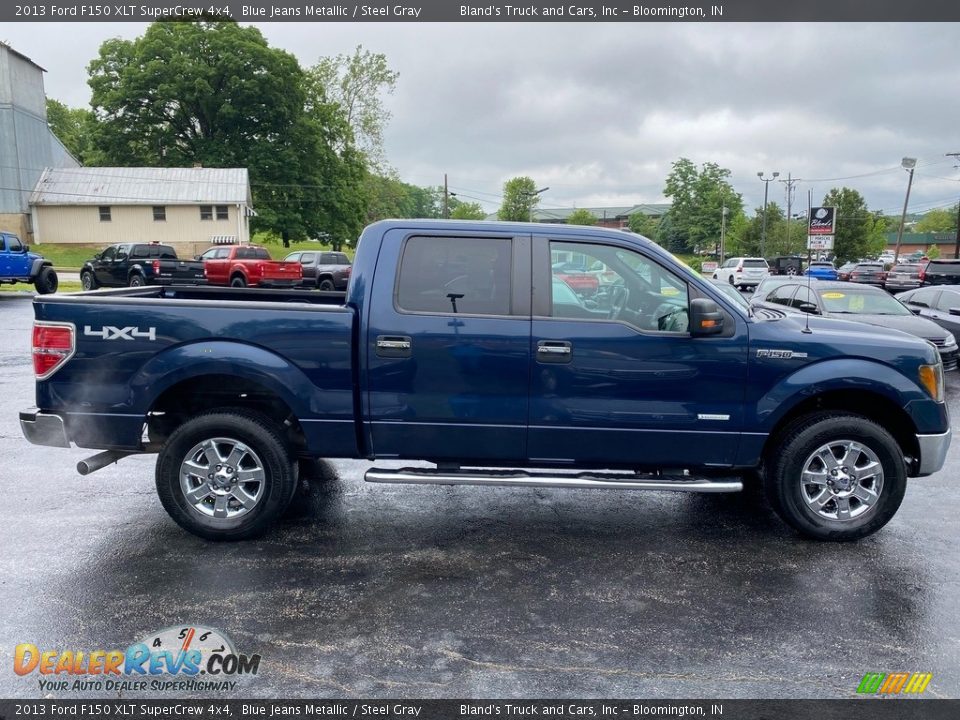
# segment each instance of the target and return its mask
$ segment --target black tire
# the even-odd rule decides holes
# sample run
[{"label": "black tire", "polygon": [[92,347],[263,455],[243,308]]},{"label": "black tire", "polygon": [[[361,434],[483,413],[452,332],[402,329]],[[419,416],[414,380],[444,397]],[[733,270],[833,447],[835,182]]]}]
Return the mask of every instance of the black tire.
[{"label": "black tire", "polygon": [[80,277],[81,284],[84,291],[89,291],[97,289],[98,285],[94,275],[91,271],[82,271]]},{"label": "black tire", "polygon": [[[907,478],[906,468],[901,450],[891,434],[878,424],[862,416],[847,413],[823,412],[802,417],[785,428],[767,456],[764,489],[769,502],[780,517],[803,535],[817,540],[848,541],[863,538],[882,528],[896,513],[904,497]],[[882,484],[873,504],[864,504],[855,495],[846,497],[847,512],[852,514],[849,519],[840,519],[840,504],[830,499],[822,509],[826,514],[835,513],[837,518],[829,518],[815,512],[806,499],[819,487],[818,483],[803,483],[800,478],[817,451],[828,445],[841,450],[843,443],[855,443],[864,449],[851,461],[855,465],[872,453],[882,469]],[[823,467],[823,479],[833,483],[826,463],[818,461]],[[877,487],[877,477],[863,481]],[[838,458],[831,448],[835,461],[842,462],[846,457]],[[822,491],[833,492],[824,485]]]},{"label": "black tire", "polygon": [[129,276],[128,282],[128,287],[141,287],[145,285],[145,281],[142,275],[138,273],[134,273]]},{"label": "black tire", "polygon": [[34,286],[37,292],[42,295],[54,293],[57,291],[59,283],[57,275],[52,266],[44,266],[34,281]]},{"label": "black tire", "polygon": [[231,279],[230,286],[233,287],[243,288],[247,286],[247,283],[244,277],[239,274]]},{"label": "black tire", "polygon": [[728,281],[731,286],[735,285],[733,274],[728,276]]},{"label": "black tire", "polygon": [[[168,513],[182,528],[202,538],[220,541],[244,540],[260,535],[284,513],[297,490],[297,468],[282,438],[278,425],[262,414],[244,409],[226,408],[205,413],[185,422],[170,435],[159,454],[156,467],[156,487],[161,502]],[[235,441],[234,447],[243,446],[244,455],[235,465],[238,473],[255,460],[255,466],[262,471],[260,481],[250,480],[244,489],[257,497],[249,509],[242,508],[238,500],[227,498],[222,513],[233,511],[234,516],[214,517],[217,494],[206,484],[209,493],[197,502],[197,506],[187,498],[184,484],[197,483],[198,499],[206,481],[201,474],[190,476],[181,484],[181,465],[192,458],[206,459],[205,451],[194,452],[197,446],[215,439]],[[228,443],[217,443],[215,452],[220,453],[231,447]],[[233,469],[223,465],[223,473]]]},{"label": "black tire", "polygon": [[318,289],[321,291],[335,291],[335,286],[333,280],[329,278],[324,278],[319,281]]}]

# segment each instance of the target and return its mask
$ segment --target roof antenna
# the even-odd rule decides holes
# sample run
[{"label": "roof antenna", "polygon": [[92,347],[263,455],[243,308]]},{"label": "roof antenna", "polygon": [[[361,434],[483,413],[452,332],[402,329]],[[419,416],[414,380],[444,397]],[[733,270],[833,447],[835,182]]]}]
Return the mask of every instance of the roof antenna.
[{"label": "roof antenna", "polygon": [[[808,190],[808,211],[807,215],[808,233],[807,243],[808,251],[807,283],[808,297],[812,296],[810,267],[811,263],[811,245],[809,233],[811,213],[812,209],[812,188]],[[809,324],[810,312],[806,312],[805,326],[802,332],[806,334],[812,334]]]}]

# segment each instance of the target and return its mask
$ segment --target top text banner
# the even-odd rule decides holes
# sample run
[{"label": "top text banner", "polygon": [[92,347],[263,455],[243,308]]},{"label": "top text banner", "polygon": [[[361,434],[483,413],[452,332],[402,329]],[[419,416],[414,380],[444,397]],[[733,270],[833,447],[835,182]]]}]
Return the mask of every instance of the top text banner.
[{"label": "top text banner", "polygon": [[614,23],[657,22],[685,22],[690,23],[748,21],[843,22],[887,21],[960,21],[960,3],[956,0],[868,0],[798,0],[794,2],[773,2],[769,0],[718,0],[706,3],[617,1],[572,3],[568,2],[458,2],[454,0],[427,0],[420,2],[312,2],[308,0],[249,0],[242,2],[211,0],[154,0],[150,2],[80,2],[76,0],[41,0],[32,3],[6,2],[0,3],[0,21],[107,22],[232,19],[243,22],[596,22]]}]

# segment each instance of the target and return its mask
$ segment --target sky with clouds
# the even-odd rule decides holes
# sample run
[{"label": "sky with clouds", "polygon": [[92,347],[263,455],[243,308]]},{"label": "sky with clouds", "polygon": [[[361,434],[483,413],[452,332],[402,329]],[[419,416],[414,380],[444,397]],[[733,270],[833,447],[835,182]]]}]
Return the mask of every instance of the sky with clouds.
[{"label": "sky with clouds", "polygon": [[[505,179],[529,174],[545,191],[540,207],[611,206],[663,201],[662,188],[672,162],[680,156],[729,168],[749,212],[763,202],[760,170],[801,178],[794,203],[804,206],[811,189],[815,206],[832,186],[847,185],[862,192],[871,208],[899,214],[908,178],[899,163],[904,155],[919,159],[909,209],[917,212],[954,205],[960,196],[960,171],[945,153],[960,152],[960,25],[947,23],[825,24],[688,24],[464,23],[258,23],[270,44],[292,52],[305,67],[323,56],[351,52],[356,45],[384,54],[400,76],[395,93],[385,99],[392,116],[385,138],[387,158],[403,180],[420,185],[441,185],[446,172],[452,190],[494,211]],[[147,26],[141,23],[7,24],[1,38],[45,68],[46,95],[74,106],[87,106],[86,66],[108,37],[136,38]],[[783,204],[784,185],[772,183],[769,198]]]}]

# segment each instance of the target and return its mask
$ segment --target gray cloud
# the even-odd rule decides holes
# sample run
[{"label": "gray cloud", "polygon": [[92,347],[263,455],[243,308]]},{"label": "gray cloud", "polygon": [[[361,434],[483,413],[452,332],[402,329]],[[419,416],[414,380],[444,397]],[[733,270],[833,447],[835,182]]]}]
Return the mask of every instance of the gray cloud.
[{"label": "gray cloud", "polygon": [[[729,167],[749,209],[763,201],[757,170],[776,170],[809,180],[798,185],[797,202],[805,205],[807,188],[813,188],[815,204],[833,186],[846,184],[863,192],[872,208],[898,211],[907,179],[897,165],[904,154],[920,158],[910,208],[918,210],[950,204],[960,195],[960,174],[943,154],[959,150],[960,64],[955,61],[958,26],[950,24],[546,24],[260,24],[271,44],[291,51],[307,66],[322,56],[351,51],[358,44],[385,55],[400,74],[397,92],[386,101],[394,116],[386,134],[387,156],[404,180],[422,185],[442,183],[444,171],[460,194],[484,198],[493,209],[504,179],[523,173],[550,187],[543,206],[622,204],[658,201],[671,162],[681,156]],[[88,24],[15,25],[7,41],[48,69],[47,94],[76,106],[88,102],[85,67],[107,36],[133,37],[144,30],[144,24]],[[783,186],[771,185],[771,199],[783,202]]]}]

